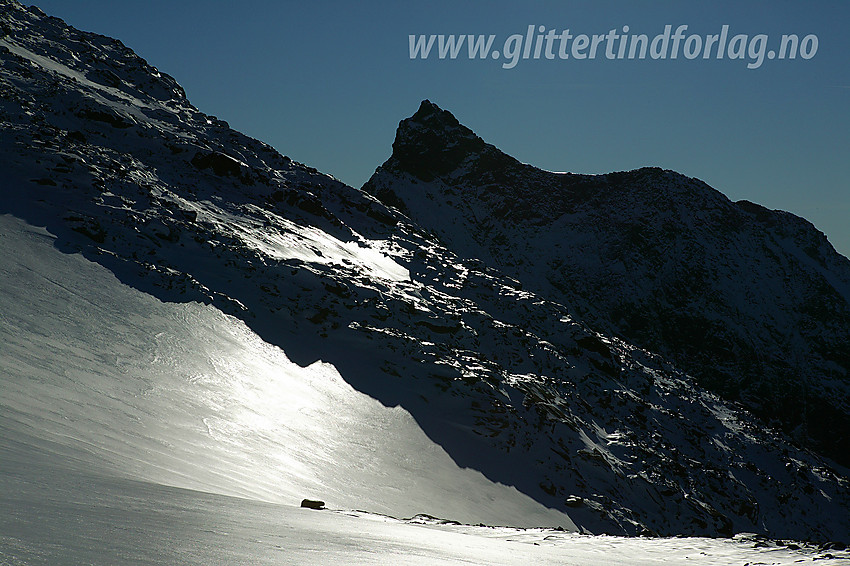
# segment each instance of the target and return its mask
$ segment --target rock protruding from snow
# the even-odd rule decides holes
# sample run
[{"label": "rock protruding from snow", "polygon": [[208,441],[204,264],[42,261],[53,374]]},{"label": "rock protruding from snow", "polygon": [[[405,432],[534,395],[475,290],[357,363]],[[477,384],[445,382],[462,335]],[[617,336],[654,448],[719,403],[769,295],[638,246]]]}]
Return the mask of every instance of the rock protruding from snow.
[{"label": "rock protruding from snow", "polygon": [[325,502],[320,500],[307,499],[303,499],[300,504],[300,507],[312,509],[317,510],[321,510],[325,508]]}]

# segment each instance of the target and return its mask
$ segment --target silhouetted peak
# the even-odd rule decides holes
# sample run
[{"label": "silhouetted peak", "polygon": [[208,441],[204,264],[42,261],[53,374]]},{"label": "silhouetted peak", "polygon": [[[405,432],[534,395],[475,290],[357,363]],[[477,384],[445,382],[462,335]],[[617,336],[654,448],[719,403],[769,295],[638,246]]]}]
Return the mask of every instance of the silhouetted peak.
[{"label": "silhouetted peak", "polygon": [[448,111],[444,110],[428,100],[423,100],[417,112],[412,116],[400,122],[393,145],[392,167],[426,181],[455,170],[469,157],[480,153],[489,147],[495,150],[468,128],[464,126]]}]

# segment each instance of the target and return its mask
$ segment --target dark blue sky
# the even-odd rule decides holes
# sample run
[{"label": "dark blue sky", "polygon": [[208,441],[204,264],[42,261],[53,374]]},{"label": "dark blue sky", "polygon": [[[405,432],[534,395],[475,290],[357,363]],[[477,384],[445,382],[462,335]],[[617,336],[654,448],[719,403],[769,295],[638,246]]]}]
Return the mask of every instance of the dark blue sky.
[{"label": "dark blue sky", "polygon": [[[504,1],[374,2],[185,1],[43,0],[37,5],[76,27],[116,37],[182,84],[195,106],[228,121],[235,128],[269,143],[285,154],[359,187],[388,156],[398,121],[412,114],[425,97],[449,110],[482,137],[521,160],[549,170],[598,173],[650,165],[672,169],[704,180],[734,200],[746,199],[802,215],[826,233],[839,252],[850,254],[850,40],[850,2],[829,2],[644,2],[599,0],[543,2]],[[781,34],[817,35],[818,51],[810,60],[765,60],[758,69],[746,68],[751,59],[635,60],[607,60],[601,52],[595,60],[520,60],[514,69],[502,69],[502,60],[410,60],[408,34],[496,34],[494,48],[501,48],[510,34],[524,34],[530,24],[577,34],[601,34],[628,25],[630,34],[659,35],[667,24],[689,26],[685,34],[718,34],[725,23],[733,34],[768,34],[768,48],[777,48]]]}]

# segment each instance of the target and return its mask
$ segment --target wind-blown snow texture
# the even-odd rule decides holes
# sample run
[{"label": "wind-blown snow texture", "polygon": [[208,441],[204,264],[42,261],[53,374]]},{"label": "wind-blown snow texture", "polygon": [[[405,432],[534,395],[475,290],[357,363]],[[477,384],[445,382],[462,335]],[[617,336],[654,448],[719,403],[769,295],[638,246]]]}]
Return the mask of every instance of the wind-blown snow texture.
[{"label": "wind-blown snow texture", "polygon": [[399,407],[388,408],[347,384],[332,367],[320,362],[303,368],[291,362],[280,350],[263,342],[240,321],[199,303],[166,303],[122,284],[106,269],[75,254],[63,254],[53,246],[54,239],[42,229],[24,226],[22,221],[0,215],[0,296],[4,297],[0,341],[4,346],[0,374],[4,376],[0,406],[0,471],[26,466],[25,454],[57,467],[195,490],[292,505],[307,496],[323,498],[335,506],[409,517],[421,513],[439,514],[470,523],[561,526],[575,531],[568,518],[509,488],[489,481],[480,472],[459,468],[446,453],[427,438],[408,413]]},{"label": "wind-blown snow texture", "polygon": [[[505,274],[524,250],[505,238],[502,258],[441,234],[447,220],[469,221],[463,210],[435,197],[434,214],[406,205],[413,186],[451,188],[444,177],[462,171],[451,159],[434,166],[434,154],[469,156],[464,144],[439,146],[453,130],[466,136],[463,126],[450,124],[418,158],[409,152],[415,145],[396,142],[395,152],[408,151],[404,163],[421,163],[420,172],[382,170],[368,187],[387,203],[289,159],[192,107],[175,80],[157,71],[116,40],[71,29],[60,20],[6,1],[0,3],[0,153],[3,167],[1,211],[47,229],[62,252],[77,252],[111,270],[122,282],[169,302],[202,302],[236,318],[300,366],[325,361],[353,388],[391,407],[400,405],[453,460],[567,515],[570,523],[587,532],[725,535],[747,531],[778,537],[828,540],[844,538],[850,528],[850,493],[847,470],[792,442],[735,404],[726,402],[660,356],[578,322],[575,309],[591,304],[550,292],[536,269]],[[566,254],[561,272],[593,282],[598,273],[588,268],[589,255],[573,266]],[[835,364],[833,380],[805,381],[822,392],[835,387],[838,412],[845,385]],[[785,285],[776,273],[764,272],[764,286]],[[512,216],[520,236],[529,222]],[[694,203],[687,215],[710,214]],[[842,271],[821,269],[841,283]],[[457,192],[457,204],[477,199]],[[4,408],[27,414],[27,404]],[[623,174],[669,176],[656,171]],[[556,217],[540,209],[541,221]],[[546,180],[544,173],[516,165]],[[475,160],[485,174],[487,160]]]}]

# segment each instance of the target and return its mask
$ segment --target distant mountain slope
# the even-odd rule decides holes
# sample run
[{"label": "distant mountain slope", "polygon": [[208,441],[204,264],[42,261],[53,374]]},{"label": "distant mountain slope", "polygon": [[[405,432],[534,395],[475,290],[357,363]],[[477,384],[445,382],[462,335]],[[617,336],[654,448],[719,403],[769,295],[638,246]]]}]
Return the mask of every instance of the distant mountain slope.
[{"label": "distant mountain slope", "polygon": [[[787,538],[836,539],[847,533],[850,522],[848,472],[765,427],[744,410],[705,391],[661,356],[577,322],[573,306],[526,289],[521,281],[469,256],[462,241],[456,251],[428,232],[429,222],[415,222],[372,196],[286,158],[267,145],[243,135],[191,106],[179,85],[114,40],[72,29],[59,20],[6,0],[0,6],[0,150],[0,211],[48,229],[60,251],[77,252],[111,270],[122,282],[165,301],[205,303],[235,317],[302,367],[319,360],[331,364],[350,386],[390,407],[401,405],[458,466],[480,471],[490,480],[512,486],[539,502],[565,513],[576,527],[593,532],[726,535],[746,531]],[[7,400],[9,411],[30,414],[24,395]],[[23,372],[13,361],[0,379],[22,379]],[[92,362],[113,359],[91,342]],[[405,484],[385,475],[386,490],[401,490]],[[24,316],[10,332],[25,333],[29,323]],[[93,442],[86,449],[97,455],[110,448]],[[419,460],[412,456],[409,473],[416,475]],[[50,380],[52,363],[36,379]],[[272,431],[269,445],[286,440]],[[125,316],[118,304],[113,316]],[[29,357],[50,356],[38,350]]]},{"label": "distant mountain slope", "polygon": [[400,123],[391,156],[363,188],[430,229],[462,256],[477,257],[520,280],[526,289],[567,305],[594,327],[661,354],[697,378],[700,384],[730,399],[738,400],[768,423],[782,428],[799,441],[846,465],[850,463],[850,263],[835,251],[822,233],[802,218],[744,201],[735,203],[704,183],[673,172],[652,168],[595,176],[546,172],[521,163],[485,142],[444,110],[426,100],[412,117]]}]

